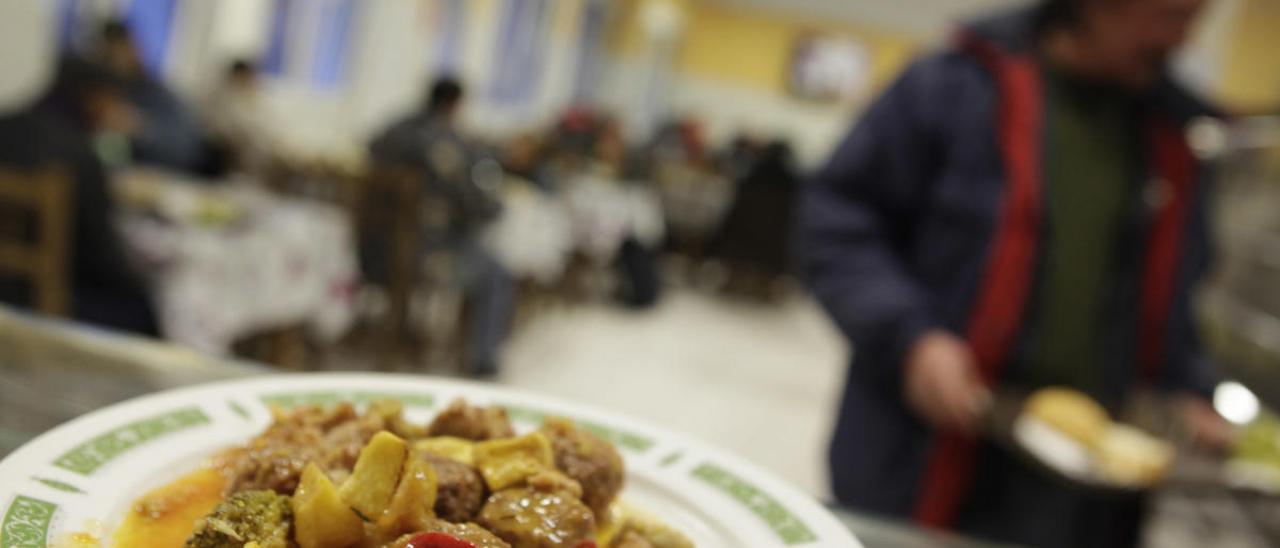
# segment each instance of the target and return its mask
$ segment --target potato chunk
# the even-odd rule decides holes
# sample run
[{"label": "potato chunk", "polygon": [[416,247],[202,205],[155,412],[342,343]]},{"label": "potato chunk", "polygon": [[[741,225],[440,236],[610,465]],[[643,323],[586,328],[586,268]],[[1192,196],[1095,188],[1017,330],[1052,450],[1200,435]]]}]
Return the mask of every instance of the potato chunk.
[{"label": "potato chunk", "polygon": [[291,500],[294,522],[294,539],[301,548],[344,548],[362,540],[364,535],[363,522],[340,497],[337,490],[325,474],[314,464],[308,464],[303,470],[299,484]]},{"label": "potato chunk", "polygon": [[494,440],[477,443],[474,448],[475,464],[490,489],[495,492],[523,481],[528,477],[546,469],[554,469],[554,460],[550,442],[546,436],[537,432],[514,438]]},{"label": "potato chunk", "polygon": [[424,461],[416,459],[408,459],[405,463],[403,472],[398,486],[385,513],[378,520],[378,527],[385,533],[396,536],[424,529],[434,520],[434,507],[437,496],[437,477],[431,465]]},{"label": "potato chunk", "polygon": [[367,521],[377,520],[389,506],[408,457],[408,447],[405,441],[388,432],[380,432],[373,437],[360,453],[351,476],[339,488],[339,497]]},{"label": "potato chunk", "polygon": [[413,445],[414,451],[430,453],[448,458],[468,466],[474,466],[474,450],[475,442],[461,438],[449,436],[437,436],[416,441]]}]

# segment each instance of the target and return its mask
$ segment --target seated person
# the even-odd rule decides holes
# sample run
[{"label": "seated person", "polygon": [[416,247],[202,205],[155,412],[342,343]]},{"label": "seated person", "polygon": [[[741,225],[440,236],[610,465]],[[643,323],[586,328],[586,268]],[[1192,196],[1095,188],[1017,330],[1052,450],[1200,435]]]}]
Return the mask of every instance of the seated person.
[{"label": "seated person", "polygon": [[237,168],[252,172],[262,170],[271,159],[272,152],[276,150],[274,122],[264,102],[259,74],[254,64],[246,59],[238,59],[231,62],[221,80],[208,98],[203,114],[206,126],[229,153],[231,162]]},{"label": "seated person", "polygon": [[424,194],[448,204],[447,226],[440,230],[423,231],[424,252],[444,251],[457,256],[459,282],[466,294],[467,304],[471,311],[467,347],[467,371],[479,376],[496,375],[500,349],[506,338],[513,309],[514,289],[510,275],[480,241],[481,233],[500,213],[501,205],[494,196],[500,181],[487,181],[478,176],[482,157],[476,146],[463,136],[455,124],[464,96],[461,84],[446,76],[434,84],[421,108],[393,124],[376,136],[370,144],[370,158],[377,164],[387,166],[407,166],[419,169],[425,174]]},{"label": "seated person", "polygon": [[91,55],[91,60],[119,80],[124,98],[138,113],[138,130],[132,136],[130,143],[133,159],[141,163],[151,164],[185,172],[214,176],[225,170],[226,153],[206,139],[196,116],[161,80],[148,73],[130,32],[123,22],[111,21],[104,25],[97,46]]},{"label": "seated person", "polygon": [[711,255],[728,263],[731,271],[729,289],[740,291],[747,295],[759,297],[771,296],[777,281],[791,273],[791,232],[799,189],[799,176],[793,164],[791,148],[786,142],[778,140],[766,145],[735,182],[736,192],[728,211],[709,249]]},{"label": "seated person", "polygon": [[[158,335],[154,311],[141,279],[128,265],[119,236],[112,222],[115,210],[103,165],[94,151],[93,138],[109,132],[130,132],[133,119],[114,79],[84,62],[66,59],[59,63],[54,82],[39,102],[20,111],[0,114],[0,165],[13,170],[34,170],[52,167],[65,169],[73,183],[72,236],[70,270],[71,314],[77,320],[146,335]],[[27,290],[12,280],[0,280],[0,300],[17,304],[27,302]]]}]

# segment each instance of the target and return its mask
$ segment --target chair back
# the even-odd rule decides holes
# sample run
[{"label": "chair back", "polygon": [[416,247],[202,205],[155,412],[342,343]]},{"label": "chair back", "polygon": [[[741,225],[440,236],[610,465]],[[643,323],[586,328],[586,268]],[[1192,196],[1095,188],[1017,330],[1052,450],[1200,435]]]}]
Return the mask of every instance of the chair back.
[{"label": "chair back", "polygon": [[31,300],[34,308],[46,314],[66,316],[70,308],[70,293],[69,288],[72,227],[72,187],[63,170],[51,168],[34,171],[0,169],[0,273],[26,280],[31,290]]}]

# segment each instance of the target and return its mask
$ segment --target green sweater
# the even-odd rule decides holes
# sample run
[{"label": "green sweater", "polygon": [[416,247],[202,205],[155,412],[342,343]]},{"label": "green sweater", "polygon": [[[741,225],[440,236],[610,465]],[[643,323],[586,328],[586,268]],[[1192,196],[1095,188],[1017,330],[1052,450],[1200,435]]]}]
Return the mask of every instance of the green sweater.
[{"label": "green sweater", "polygon": [[1028,375],[1033,385],[1067,385],[1092,393],[1101,383],[1101,334],[1112,326],[1110,318],[1117,279],[1116,248],[1123,230],[1140,160],[1133,99],[1122,91],[1089,86],[1048,68],[1045,75],[1046,146],[1044,152],[1046,232],[1034,311],[1034,327]]}]

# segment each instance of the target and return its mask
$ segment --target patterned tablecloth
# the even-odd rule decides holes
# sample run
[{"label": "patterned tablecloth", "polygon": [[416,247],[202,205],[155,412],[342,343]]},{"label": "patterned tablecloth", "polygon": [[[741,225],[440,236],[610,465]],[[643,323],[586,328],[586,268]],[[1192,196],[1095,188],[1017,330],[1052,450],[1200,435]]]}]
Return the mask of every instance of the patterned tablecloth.
[{"label": "patterned tablecloth", "polygon": [[341,210],[323,203],[273,195],[246,180],[232,180],[209,185],[158,172],[132,172],[118,178],[116,188],[122,204],[121,229],[127,247],[151,282],[164,336],[183,345],[213,354],[226,354],[236,339],[264,330],[304,323],[317,338],[328,341],[346,332],[354,318],[353,305],[358,269],[351,223]]}]

